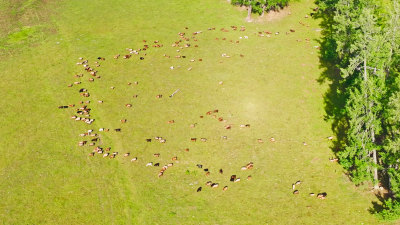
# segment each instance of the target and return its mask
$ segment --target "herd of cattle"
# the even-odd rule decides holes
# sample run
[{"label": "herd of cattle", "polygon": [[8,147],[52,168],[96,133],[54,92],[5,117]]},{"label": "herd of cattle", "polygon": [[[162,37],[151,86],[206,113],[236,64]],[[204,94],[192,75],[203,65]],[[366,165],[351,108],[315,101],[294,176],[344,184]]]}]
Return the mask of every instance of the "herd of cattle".
[{"label": "herd of cattle", "polygon": [[[97,154],[105,158],[116,158],[120,153],[116,151],[111,151],[111,147],[104,147],[99,132],[121,132],[121,128],[99,128],[98,131],[91,129],[79,135],[81,138],[88,137],[78,143],[78,146],[93,146],[89,156],[93,157]],[[76,104],[64,105],[57,107],[63,109],[71,108],[75,109],[70,119],[84,122],[90,126],[96,120],[92,118],[90,104],[92,103],[89,90],[85,88],[78,88],[77,91],[83,100]],[[81,78],[87,77],[86,82],[93,82],[101,79],[97,68],[101,66],[100,62],[107,60],[103,57],[97,57],[97,61],[92,64],[90,64],[88,59],[80,57],[77,65],[83,67],[84,72],[73,76],[79,80],[67,85],[70,89],[76,86],[81,86],[85,81]],[[164,46],[157,40],[150,44],[147,40],[143,40],[143,46],[137,49],[127,48],[125,54],[118,54],[114,56],[114,60],[130,60],[137,58],[144,61],[147,53],[150,48],[161,48]],[[178,53],[175,58],[185,59],[187,57],[182,54],[184,49],[192,47],[199,48],[197,36],[203,31],[192,32],[190,37],[184,32],[178,32],[178,40],[171,45]],[[162,166],[158,163],[149,162],[144,165],[147,167],[161,167],[157,177],[162,177],[170,167],[174,166],[174,161],[178,161],[178,156],[173,156],[170,163]],[[205,113],[206,116],[210,116],[221,122],[227,122],[224,118],[218,116],[219,109],[215,109]],[[221,28],[221,32],[239,31],[242,32],[247,30],[244,26],[239,28],[231,25],[230,29]],[[140,161],[137,156],[131,157],[131,153],[127,152],[122,156],[129,158],[132,163],[137,163]],[[242,170],[252,170],[254,166],[254,162],[249,162],[240,168]],[[228,180],[233,183],[241,182],[241,178],[231,174]],[[208,181],[204,185],[213,188],[217,188],[221,185],[216,182]],[[267,37],[274,33],[268,31],[254,33],[258,36]],[[302,181],[297,181],[292,186],[293,194],[299,194],[299,190],[296,189],[296,185],[299,186]],[[196,166],[204,171],[206,176],[211,175],[208,168],[203,169],[203,165],[197,164]],[[154,137],[155,142],[166,143],[166,139],[159,137]],[[327,193],[320,193],[316,196],[321,199],[326,199]],[[233,124],[228,124],[223,127],[228,130],[233,128]],[[242,124],[239,128],[250,128],[250,124]],[[140,85],[137,81],[133,82],[129,82],[128,85]],[[178,93],[180,89],[168,96],[171,98]],[[270,137],[269,142],[276,142],[275,137]],[[153,153],[154,158],[160,157],[160,153]],[[130,108],[134,105],[128,103],[123,106]],[[229,188],[225,184],[221,190],[225,191]],[[127,123],[127,119],[121,119],[120,123]],[[190,142],[196,142],[198,138],[191,138]],[[143,141],[151,142],[154,138],[149,138]],[[160,94],[154,97],[159,99],[164,96]],[[263,143],[263,139],[257,139],[257,143]],[[230,56],[224,53],[222,57],[230,58]],[[286,34],[296,31],[291,28]],[[197,192],[202,191],[202,186],[197,188]],[[207,138],[201,138],[201,142],[206,142]],[[229,40],[233,43],[240,43],[240,41]],[[251,180],[252,176],[248,175],[246,180]],[[208,28],[209,32],[215,30],[215,28]],[[190,125],[191,129],[195,127],[196,123]],[[218,173],[223,174],[223,169],[221,168]],[[98,100],[97,103],[102,104],[103,100]],[[175,123],[173,119],[166,123]],[[243,36],[238,39],[248,38],[248,36]],[[171,56],[164,54],[164,57],[170,58]],[[172,65],[169,69],[176,69]],[[279,31],[274,34],[279,36]],[[314,192],[309,194],[314,197]],[[192,46],[191,41],[196,42]],[[196,60],[190,59],[190,63]],[[110,89],[116,89],[113,85]],[[184,151],[190,151],[187,147]],[[228,40],[225,38],[221,38],[221,40]],[[241,53],[239,57],[244,57]],[[132,97],[137,98],[137,94]],[[224,140],[228,137],[223,136]],[[201,58],[196,61],[202,61]],[[190,71],[192,67],[187,68]],[[222,85],[223,81],[218,83]],[[331,140],[332,136],[327,139]],[[203,114],[200,118],[204,118]]]}]

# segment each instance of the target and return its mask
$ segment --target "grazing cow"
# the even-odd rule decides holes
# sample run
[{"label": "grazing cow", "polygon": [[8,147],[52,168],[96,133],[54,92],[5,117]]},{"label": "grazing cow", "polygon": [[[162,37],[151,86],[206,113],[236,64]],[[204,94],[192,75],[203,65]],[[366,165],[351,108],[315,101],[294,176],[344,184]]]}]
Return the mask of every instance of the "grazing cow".
[{"label": "grazing cow", "polygon": [[126,153],[125,152],[124,157],[127,157],[131,154],[129,153],[130,152]]},{"label": "grazing cow", "polygon": [[185,151],[188,152],[189,152],[189,148],[185,148]]},{"label": "grazing cow", "polygon": [[109,153],[105,153],[103,156],[104,159],[105,157],[109,156]]},{"label": "grazing cow", "polygon": [[166,123],[171,124],[175,122],[174,120],[171,120]]},{"label": "grazing cow", "polygon": [[295,190],[295,184],[292,184],[292,190]]},{"label": "grazing cow", "polygon": [[247,178],[247,180],[251,180],[252,178],[252,176],[250,174]]},{"label": "grazing cow", "polygon": [[129,59],[132,55],[128,54],[126,56],[125,54],[123,58],[125,59]]},{"label": "grazing cow", "polygon": [[204,169],[205,173],[206,172],[210,170],[207,168]]},{"label": "grazing cow", "polygon": [[232,175],[230,179],[231,182],[234,182],[236,178],[236,175]]},{"label": "grazing cow", "polygon": [[162,143],[166,143],[166,140],[164,139],[160,139],[159,142]]},{"label": "grazing cow", "polygon": [[131,159],[131,162],[136,162],[137,161],[137,157],[135,157]]},{"label": "grazing cow", "polygon": [[315,193],[311,193],[308,195],[312,196],[315,196]]},{"label": "grazing cow", "polygon": [[153,164],[154,163],[150,162],[146,164],[146,168],[148,166],[153,166]]},{"label": "grazing cow", "polygon": [[133,98],[138,98],[138,97],[137,93],[136,95],[133,95]]},{"label": "grazing cow", "polygon": [[205,114],[207,115],[211,115],[212,113],[212,111],[209,111]]},{"label": "grazing cow", "polygon": [[213,181],[208,181],[207,183],[206,181],[206,186],[211,186],[212,182]]},{"label": "grazing cow", "polygon": [[317,198],[321,199],[325,199],[327,195],[327,193],[323,192],[324,193],[319,193],[317,196]]},{"label": "grazing cow", "polygon": [[178,160],[177,156],[176,156],[172,158],[172,161],[174,161]]},{"label": "grazing cow", "polygon": [[220,185],[218,183],[214,183],[212,184],[211,185],[212,188],[216,188]]},{"label": "grazing cow", "polygon": [[219,117],[218,120],[219,121],[221,122],[225,120],[221,117]]},{"label": "grazing cow", "polygon": [[251,169],[252,169],[254,165],[253,162],[249,162],[246,166],[246,168],[250,170]]},{"label": "grazing cow", "polygon": [[129,108],[132,107],[132,104],[125,104],[125,106]]},{"label": "grazing cow", "polygon": [[204,116],[200,116],[200,118],[204,118]]},{"label": "grazing cow", "polygon": [[172,167],[173,165],[173,163],[171,163],[167,164],[168,167]]},{"label": "grazing cow", "polygon": [[197,190],[197,192],[200,192],[202,189],[202,187],[199,187]]},{"label": "grazing cow", "polygon": [[117,131],[115,132],[121,132],[121,128],[118,128],[113,130]]},{"label": "grazing cow", "polygon": [[220,174],[223,174],[223,170],[221,168],[219,171]]},{"label": "grazing cow", "polygon": [[293,194],[299,194],[299,192],[300,191],[297,190],[293,191]]},{"label": "grazing cow", "polygon": [[270,142],[275,142],[276,141],[275,138],[271,137],[270,140]]},{"label": "grazing cow", "polygon": [[89,156],[94,156],[95,154],[95,152],[91,152],[90,154],[89,152]]},{"label": "grazing cow", "polygon": [[120,54],[118,54],[114,56],[114,59],[118,59],[120,56]]},{"label": "grazing cow", "polygon": [[191,138],[192,143],[193,142],[196,142],[197,140],[197,138]]},{"label": "grazing cow", "polygon": [[158,163],[156,163],[153,165],[158,167],[160,164]]},{"label": "grazing cow", "polygon": [[330,158],[329,160],[332,162],[338,162],[338,158]]},{"label": "grazing cow", "polygon": [[160,153],[156,153],[152,155],[155,157],[159,157],[160,155]]},{"label": "grazing cow", "polygon": [[155,97],[158,99],[162,98],[162,95],[160,94]]},{"label": "grazing cow", "polygon": [[193,123],[195,124],[191,124],[190,127],[191,128],[195,128],[195,127],[197,123]]},{"label": "grazing cow", "polygon": [[231,125],[227,125],[226,124],[225,129],[231,129]]},{"label": "grazing cow", "polygon": [[206,142],[208,140],[205,138],[201,138],[201,141]]},{"label": "grazing cow", "polygon": [[127,121],[127,119],[121,119],[121,121],[120,119],[121,123],[126,123]]},{"label": "grazing cow", "polygon": [[228,186],[224,186],[223,191],[226,191],[228,188]]},{"label": "grazing cow", "polygon": [[151,139],[146,139],[147,142],[151,142],[153,140]]},{"label": "grazing cow", "polygon": [[327,137],[328,140],[333,140],[333,136],[328,136],[330,137]]},{"label": "grazing cow", "polygon": [[199,168],[202,168],[204,166],[200,164],[195,165]]},{"label": "grazing cow", "polygon": [[257,143],[263,143],[265,142],[261,139],[256,140],[259,142]]},{"label": "grazing cow", "polygon": [[300,179],[299,181],[296,181],[295,185],[300,185],[301,183]]},{"label": "grazing cow", "polygon": [[210,174],[209,170],[208,173],[207,171],[205,175],[207,176],[211,175]]},{"label": "grazing cow", "polygon": [[240,178],[237,178],[233,181],[236,183],[236,182],[240,182]]},{"label": "grazing cow", "polygon": [[111,150],[111,147],[108,147],[104,150],[109,151]]}]

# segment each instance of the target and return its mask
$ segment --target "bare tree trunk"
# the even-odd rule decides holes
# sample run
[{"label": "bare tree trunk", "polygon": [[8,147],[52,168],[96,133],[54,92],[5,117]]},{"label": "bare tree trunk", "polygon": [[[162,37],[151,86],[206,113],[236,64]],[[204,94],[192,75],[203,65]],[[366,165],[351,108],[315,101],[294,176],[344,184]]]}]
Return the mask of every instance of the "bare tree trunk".
[{"label": "bare tree trunk", "polygon": [[252,9],[251,0],[249,1],[248,14],[246,20],[247,22],[251,22],[251,13]]},{"label": "bare tree trunk", "polygon": [[373,161],[375,165],[374,170],[374,188],[377,189],[379,188],[378,181],[378,170],[376,166],[377,166],[377,155],[376,150],[373,150]]},{"label": "bare tree trunk", "polygon": [[364,58],[364,66],[363,64],[364,70],[364,79],[366,82],[368,78],[367,77],[367,65],[366,58]]},{"label": "bare tree trunk", "polygon": [[262,18],[264,16],[264,12],[265,12],[266,5],[263,5],[262,10],[263,10],[261,16]]}]

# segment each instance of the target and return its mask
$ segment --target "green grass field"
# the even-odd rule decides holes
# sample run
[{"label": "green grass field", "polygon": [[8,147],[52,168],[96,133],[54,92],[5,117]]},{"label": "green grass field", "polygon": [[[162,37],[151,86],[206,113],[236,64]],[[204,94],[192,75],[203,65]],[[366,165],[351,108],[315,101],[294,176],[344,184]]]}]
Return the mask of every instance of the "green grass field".
[{"label": "green grass field", "polygon": [[[331,135],[330,124],[324,120],[323,96],[328,86],[317,82],[322,70],[319,66],[318,39],[319,21],[304,16],[312,12],[313,2],[308,0],[293,3],[290,8],[291,15],[269,22],[245,23],[246,14],[222,0],[175,0],[165,1],[127,0],[105,1],[72,0],[46,4],[48,16],[42,15],[43,20],[24,29],[1,35],[4,49],[0,64],[0,128],[0,172],[0,224],[376,224],[380,223],[368,210],[377,199],[367,187],[356,188],[348,179],[339,165],[328,160],[333,154],[327,137]],[[115,159],[103,158],[100,153],[90,158],[94,146],[78,147],[78,141],[89,140],[78,135],[92,129],[101,136],[102,145],[120,153]],[[96,121],[90,125],[70,119],[75,109],[57,109],[59,105],[77,104],[90,99],[91,116]],[[87,82],[90,76],[77,61],[83,56],[102,78]],[[175,155],[179,157],[161,178],[156,177],[161,167],[145,167],[148,162],[168,164]],[[138,49],[143,47],[145,39],[151,48],[129,59],[123,59],[127,48]],[[182,49],[172,46],[179,38],[178,32],[185,32],[191,47]],[[227,122],[220,122],[205,112],[218,109],[217,117],[223,117]],[[79,96],[79,88],[87,88],[92,96],[86,98]],[[310,192],[328,194],[325,200],[308,196]],[[301,180],[298,195],[293,195],[292,183]],[[260,31],[280,32],[280,35],[258,36]],[[205,184],[209,180],[220,184],[218,188],[208,188]],[[242,171],[241,167],[250,162],[254,163],[254,169]],[[191,137],[207,138],[207,142],[190,142]],[[229,177],[234,174],[242,179],[237,183],[230,182]],[[93,67],[99,56],[105,58],[100,67]],[[195,164],[201,164],[212,173],[208,176]],[[163,144],[155,141],[154,136],[161,136],[168,141]],[[152,48],[156,39],[164,47]],[[110,128],[111,132],[97,132],[99,128]],[[192,32],[202,31],[193,41]],[[181,90],[172,98],[167,97],[177,89]],[[239,128],[240,124],[250,124],[251,128]],[[83,82],[72,87],[66,86],[77,81]],[[138,157],[138,162],[129,162],[132,157]],[[122,128],[121,133],[113,132],[114,128]],[[85,74],[83,78],[74,78],[79,73]],[[229,124],[233,126],[229,131],[223,127]],[[230,186],[226,192],[221,190],[225,185]],[[240,26],[246,26],[246,31],[239,31]],[[126,85],[137,80],[139,85]],[[161,153],[159,158],[154,158],[153,153]],[[112,57],[117,54],[122,54],[118,60]],[[230,26],[237,26],[239,30],[233,31]],[[146,142],[146,138],[154,138],[151,143]],[[127,119],[127,123],[121,124],[120,119]],[[127,152],[132,154],[128,157],[122,157]],[[263,139],[265,143],[258,143],[257,139]],[[217,173],[221,167],[225,174]],[[273,136],[277,142],[268,141]],[[202,192],[195,192],[202,185]],[[176,54],[187,58],[175,58]],[[130,109],[124,104],[133,104]],[[163,98],[155,99],[161,93]]]}]

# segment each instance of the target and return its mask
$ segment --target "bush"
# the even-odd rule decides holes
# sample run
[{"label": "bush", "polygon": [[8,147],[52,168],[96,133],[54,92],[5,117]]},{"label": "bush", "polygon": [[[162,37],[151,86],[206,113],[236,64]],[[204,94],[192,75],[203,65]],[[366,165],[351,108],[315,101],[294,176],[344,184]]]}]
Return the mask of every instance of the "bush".
[{"label": "bush", "polygon": [[248,0],[232,0],[231,3],[232,5],[249,6],[249,4],[251,4],[253,13],[262,14],[264,9],[266,10],[264,11],[274,10],[278,10],[288,5],[288,4],[290,0],[251,0],[251,2]]},{"label": "bush", "polygon": [[400,219],[400,199],[395,199],[389,198],[389,199],[384,201],[383,208],[383,210],[379,212],[378,211],[378,216],[383,220],[395,220]]}]

